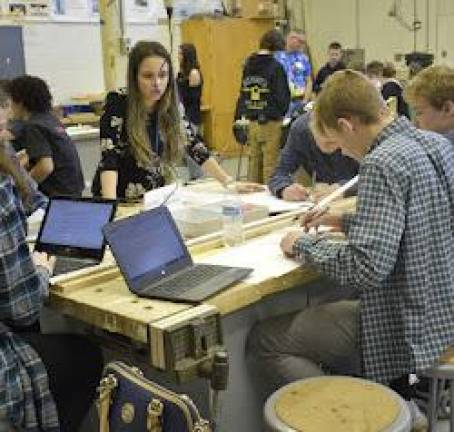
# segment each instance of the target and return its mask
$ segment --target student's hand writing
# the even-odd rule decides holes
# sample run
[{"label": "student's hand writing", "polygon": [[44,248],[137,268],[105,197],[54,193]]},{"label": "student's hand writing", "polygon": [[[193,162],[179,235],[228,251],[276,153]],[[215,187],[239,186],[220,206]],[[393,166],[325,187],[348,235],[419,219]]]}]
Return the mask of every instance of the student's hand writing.
[{"label": "student's hand writing", "polygon": [[266,189],[264,186],[260,184],[251,182],[235,182],[234,185],[237,193],[242,193],[240,194],[249,193],[260,192]]},{"label": "student's hand writing", "polygon": [[315,228],[317,230],[320,225],[327,226],[333,231],[336,232],[342,232],[342,214],[333,213],[329,211],[329,209],[325,207],[325,208],[313,210],[309,210],[308,212],[304,213],[300,219],[301,227],[302,225],[307,233],[311,228]]},{"label": "student's hand writing", "polygon": [[307,200],[309,196],[309,192],[306,188],[301,185],[297,183],[295,183],[283,189],[282,194],[282,198],[286,201],[302,201]]},{"label": "student's hand writing", "polygon": [[47,253],[43,252],[39,252],[35,251],[32,256],[33,261],[35,265],[36,266],[40,266],[44,267],[48,271],[50,276],[53,274],[56,260],[55,256],[48,256]]},{"label": "student's hand writing", "polygon": [[296,241],[297,240],[304,234],[304,230],[298,229],[300,230],[293,230],[288,232],[282,239],[280,243],[280,245],[281,249],[286,256],[290,257],[294,257],[295,253],[294,255],[293,247]]}]

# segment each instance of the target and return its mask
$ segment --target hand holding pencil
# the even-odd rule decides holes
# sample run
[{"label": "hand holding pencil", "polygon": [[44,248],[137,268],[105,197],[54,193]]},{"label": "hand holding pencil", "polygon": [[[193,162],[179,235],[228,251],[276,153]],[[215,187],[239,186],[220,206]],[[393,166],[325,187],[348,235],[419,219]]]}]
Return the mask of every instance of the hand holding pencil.
[{"label": "hand holding pencil", "polygon": [[301,224],[307,232],[311,228],[317,228],[321,225],[325,225],[330,227],[332,231],[342,231],[342,226],[341,215],[329,211],[329,204],[343,195],[345,191],[354,186],[358,180],[358,176],[356,176],[350,180],[317,203],[308,209],[308,211],[303,214],[299,220]]},{"label": "hand holding pencil", "polygon": [[330,228],[330,231],[338,232],[342,232],[342,215],[331,212],[328,207],[323,207],[325,208],[321,208],[310,210],[301,216],[300,221],[301,226],[304,227],[305,232],[308,232],[312,227],[317,231],[319,226],[326,226]]}]

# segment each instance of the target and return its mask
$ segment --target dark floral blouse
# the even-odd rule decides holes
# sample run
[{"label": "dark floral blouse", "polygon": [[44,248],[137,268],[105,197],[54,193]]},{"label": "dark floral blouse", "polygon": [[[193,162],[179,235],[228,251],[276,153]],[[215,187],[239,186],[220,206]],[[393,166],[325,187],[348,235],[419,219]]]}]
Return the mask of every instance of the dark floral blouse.
[{"label": "dark floral blouse", "polygon": [[[165,182],[164,172],[161,159],[165,146],[165,136],[158,131],[156,114],[150,115],[147,130],[153,154],[157,156],[149,168],[144,166],[135,159],[128,141],[126,128],[127,118],[127,95],[122,92],[111,92],[107,96],[103,114],[100,120],[100,131],[101,159],[93,181],[92,191],[94,196],[101,196],[100,175],[102,171],[114,171],[118,172],[117,193],[117,198],[131,200],[140,198],[146,191],[164,186]],[[194,131],[187,120],[183,117],[183,121],[188,144],[184,147],[187,153],[197,164],[202,165],[211,155],[200,138]]]}]

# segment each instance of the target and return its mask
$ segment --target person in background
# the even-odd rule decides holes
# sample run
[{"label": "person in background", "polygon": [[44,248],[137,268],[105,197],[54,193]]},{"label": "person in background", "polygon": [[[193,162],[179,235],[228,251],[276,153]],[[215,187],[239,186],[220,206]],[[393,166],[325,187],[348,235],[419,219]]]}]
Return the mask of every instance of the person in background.
[{"label": "person in background", "polygon": [[289,107],[290,99],[290,94],[287,76],[283,67],[274,57],[274,53],[284,48],[284,37],[276,30],[270,30],[261,37],[258,51],[250,56],[246,61],[243,69],[240,92],[236,105],[235,122],[244,117],[250,121],[248,139],[249,151],[248,180],[261,183],[267,182],[274,169],[279,155],[282,121]]},{"label": "person in background", "polygon": [[[396,118],[386,109],[380,93],[367,77],[350,70],[336,73],[328,80],[315,105],[313,126],[315,133],[332,141],[333,147],[361,162],[356,213],[339,215],[329,211],[307,213],[302,220],[305,229],[291,231],[281,240],[281,248],[286,255],[311,266],[344,287],[356,290],[360,300],[340,301],[306,309],[301,312],[259,323],[250,335],[248,350],[254,360],[252,369],[268,374],[275,384],[280,385],[293,380],[326,373],[361,376],[389,386],[406,400],[412,417],[412,430],[427,427],[427,420],[414,402],[414,387],[410,380],[410,374],[421,374],[435,365],[441,355],[454,341],[454,236],[452,228],[454,221],[454,146],[441,136],[416,129],[404,116]],[[345,234],[345,241],[341,242],[306,231],[323,223]]]},{"label": "person in background", "polygon": [[16,150],[25,150],[28,162],[27,168],[31,176],[39,185],[39,189],[48,196],[62,195],[73,196],[80,196],[85,186],[79,157],[75,145],[67,134],[64,127],[51,112],[52,97],[46,83],[40,78],[26,75],[11,80],[8,86],[8,92],[11,99],[11,110],[13,119],[20,123],[20,127],[13,130],[14,142],[13,144]]},{"label": "person in background", "polygon": [[326,79],[335,72],[341,70],[346,69],[345,65],[342,61],[342,45],[338,42],[331,42],[328,47],[328,60],[326,64],[319,70],[316,76],[315,80],[313,84],[313,91],[316,95],[320,92]]},{"label": "person in background", "polygon": [[375,60],[368,63],[367,62],[365,73],[366,71],[366,75],[369,79],[380,92],[382,88],[383,72],[383,68],[384,66],[382,62]]},{"label": "person in background", "polygon": [[[24,167],[28,162],[28,158],[25,151],[17,153],[11,143],[14,138],[10,130],[11,102],[10,98],[7,92],[7,86],[9,82],[5,80],[0,82],[0,142],[1,150],[5,155],[9,157],[19,171],[21,175],[27,182],[30,189],[35,192],[38,187],[37,183],[32,179]],[[38,206],[44,208],[47,204],[47,200],[43,199],[42,203]]]},{"label": "person in background", "polygon": [[308,56],[303,52],[306,42],[304,34],[296,32],[290,32],[286,39],[286,51],[276,51],[275,57],[282,65],[287,74],[291,97],[291,102],[287,117],[291,116],[293,111],[304,105],[311,100],[312,90],[312,68]]},{"label": "person in background", "polygon": [[404,90],[404,97],[411,105],[415,113],[415,118],[417,126],[423,129],[431,130],[444,135],[454,144],[454,68],[446,66],[430,66],[417,74],[410,82]]},{"label": "person in background", "polygon": [[93,181],[92,193],[96,196],[102,196],[106,198],[134,200],[141,198],[146,191],[165,186],[167,176],[174,176],[173,165],[181,161],[185,152],[208,173],[226,187],[232,187],[241,192],[260,190],[260,185],[245,183],[236,183],[217,163],[187,120],[181,118],[176,92],[175,80],[170,55],[163,45],[157,42],[141,41],[134,46],[129,55],[127,91],[112,92],[107,95],[104,111],[100,119],[101,159]]},{"label": "person in background", "polygon": [[344,155],[338,150],[326,153],[319,149],[331,146],[324,143],[325,137],[319,137],[318,146],[310,127],[311,112],[303,114],[293,123],[285,146],[281,152],[279,161],[273,175],[268,182],[269,189],[273,195],[288,201],[302,201],[308,199],[311,193],[310,189],[295,181],[294,176],[299,168],[303,168],[312,178],[318,182],[332,185],[326,191],[334,190],[339,184],[349,180],[358,173],[358,163],[353,159]]},{"label": "person in background", "polygon": [[177,76],[178,93],[180,100],[183,104],[186,116],[197,132],[199,131],[201,123],[201,110],[200,112],[202,90],[203,84],[203,79],[197,57],[196,47],[188,42],[179,46],[179,58],[180,70]]},{"label": "person in background", "polygon": [[391,97],[395,97],[397,100],[397,114],[407,116],[405,117],[410,118],[409,109],[407,104],[404,99],[403,94],[403,86],[396,78],[397,73],[393,63],[391,62],[387,62],[383,64],[382,78],[382,83],[381,92],[383,97],[387,102]]},{"label": "person in background", "polygon": [[26,241],[26,217],[47,201],[43,195],[33,188],[9,155],[4,145],[0,145],[0,290],[0,375],[0,418],[3,425],[20,431],[77,432],[95,396],[101,375],[103,362],[100,349],[81,336],[67,335],[44,335],[40,333],[39,318],[42,305],[48,296],[48,287],[55,260],[42,253],[31,253]]},{"label": "person in background", "polygon": [[14,140],[14,136],[13,132],[14,128],[11,122],[11,100],[8,89],[10,80],[2,79],[0,82],[0,140],[10,141]]},{"label": "person in background", "polygon": [[[9,116],[10,106],[10,99],[7,93],[7,80],[0,80],[0,134],[2,134],[7,128],[7,124]],[[1,135],[0,136],[0,139],[5,139],[10,137],[8,137]]]}]

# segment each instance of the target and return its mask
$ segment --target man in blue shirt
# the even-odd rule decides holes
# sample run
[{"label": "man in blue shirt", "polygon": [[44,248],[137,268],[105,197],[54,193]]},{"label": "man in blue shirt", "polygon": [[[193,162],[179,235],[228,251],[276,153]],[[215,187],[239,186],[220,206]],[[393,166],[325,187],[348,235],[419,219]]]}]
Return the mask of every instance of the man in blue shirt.
[{"label": "man in blue shirt", "polygon": [[312,68],[308,56],[302,51],[305,44],[305,38],[303,34],[295,32],[291,32],[287,37],[286,42],[286,51],[280,51],[275,53],[275,58],[281,63],[285,70],[287,75],[292,101],[288,113],[289,115],[298,107],[310,100],[312,92],[312,78],[311,80]]},{"label": "man in blue shirt", "polygon": [[454,144],[454,69],[447,66],[431,66],[418,74],[414,77],[405,90],[404,95],[414,110],[416,123],[420,128],[434,131],[442,134]]},{"label": "man in blue shirt", "polygon": [[353,159],[343,155],[338,151],[326,153],[322,152],[316,142],[310,127],[311,113],[304,113],[292,125],[284,148],[282,149],[279,162],[268,184],[270,190],[273,195],[288,201],[301,201],[308,198],[309,192],[305,187],[295,181],[294,176],[298,169],[302,168],[314,179],[321,183],[333,184],[342,183],[354,177],[358,171],[358,163]]}]

